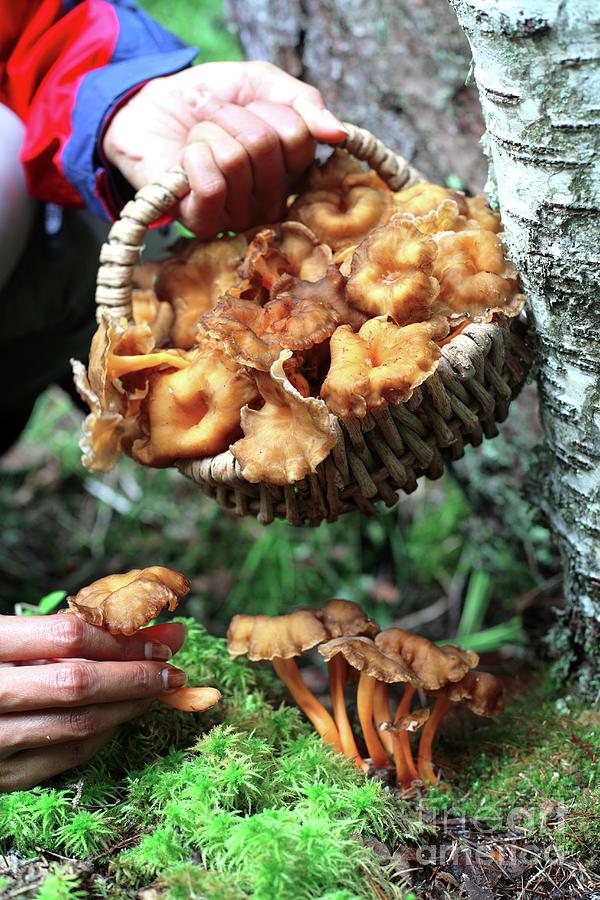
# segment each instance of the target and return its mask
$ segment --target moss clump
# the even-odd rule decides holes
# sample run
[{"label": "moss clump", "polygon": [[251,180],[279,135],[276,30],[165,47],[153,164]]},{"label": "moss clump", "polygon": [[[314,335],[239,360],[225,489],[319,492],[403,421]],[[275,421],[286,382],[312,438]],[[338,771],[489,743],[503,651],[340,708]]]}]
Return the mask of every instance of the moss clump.
[{"label": "moss clump", "polygon": [[590,861],[600,859],[600,714],[584,707],[573,698],[559,698],[555,684],[548,681],[540,684],[512,704],[502,718],[484,727],[474,739],[470,724],[468,735],[449,734],[441,738],[440,749],[448,761],[447,771],[456,770],[456,776],[445,789],[432,789],[427,800],[429,808],[486,821],[491,827],[503,831],[513,826],[526,829],[529,834],[554,843],[559,851]]},{"label": "moss clump", "polygon": [[[55,781],[54,786],[0,796],[0,850],[12,847],[30,856],[42,850],[80,859],[98,858],[92,896],[116,896],[157,880],[168,897],[275,900],[282,897],[352,900],[377,896],[401,897],[401,883],[360,836],[364,833],[396,846],[420,835],[426,828],[417,813],[378,782],[366,780],[359,770],[323,743],[295,709],[281,705],[281,690],[269,672],[228,658],[224,640],[211,637],[195,622],[186,620],[189,639],[174,661],[187,670],[191,685],[216,684],[223,692],[223,702],[206,716],[187,716],[159,706],[128,727],[85,768]],[[55,870],[44,882],[45,897],[78,897],[79,883],[67,870]]]}]

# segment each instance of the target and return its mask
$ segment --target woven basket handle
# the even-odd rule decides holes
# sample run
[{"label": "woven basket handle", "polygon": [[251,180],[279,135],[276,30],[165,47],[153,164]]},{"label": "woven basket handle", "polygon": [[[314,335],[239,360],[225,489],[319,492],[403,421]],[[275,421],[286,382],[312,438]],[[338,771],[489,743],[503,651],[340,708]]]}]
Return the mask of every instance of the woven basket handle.
[{"label": "woven basket handle", "polygon": [[[175,204],[190,192],[188,176],[180,166],[176,166],[136,193],[135,198],[124,206],[117,221],[111,227],[107,240],[101,247],[95,299],[100,313],[106,307],[113,317],[131,316],[131,299],[133,267],[138,261],[147,229],[173,208]],[[332,145],[348,150],[353,156],[365,162],[395,191],[422,179],[403,157],[397,155],[367,130],[348,123],[344,123],[350,135],[343,143]]]}]

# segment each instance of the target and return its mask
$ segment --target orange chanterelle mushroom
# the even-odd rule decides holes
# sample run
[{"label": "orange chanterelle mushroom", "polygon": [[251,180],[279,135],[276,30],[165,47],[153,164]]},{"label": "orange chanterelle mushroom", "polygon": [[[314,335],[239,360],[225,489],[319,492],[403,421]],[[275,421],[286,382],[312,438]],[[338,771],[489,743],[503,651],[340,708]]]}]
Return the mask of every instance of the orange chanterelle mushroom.
[{"label": "orange chanterelle mushroom", "polygon": [[90,624],[103,627],[113,634],[131,635],[151,621],[167,606],[171,612],[176,609],[180,598],[190,591],[190,582],[183,574],[159,565],[143,569],[134,569],[126,573],[106,576],[83,588],[76,595],[66,598],[70,609]]},{"label": "orange chanterelle mushroom", "polygon": [[221,343],[226,353],[239,363],[266,373],[284,348],[296,351],[306,350],[327,339],[343,318],[334,301],[343,291],[343,280],[334,267],[330,267],[323,278],[314,283],[284,276],[273,284],[271,299],[262,306],[255,302],[231,294],[225,297],[208,313],[201,318],[199,325],[199,335]]},{"label": "orange chanterelle mushroom", "polygon": [[243,406],[258,399],[258,393],[254,379],[240,366],[226,355],[216,346],[205,344],[190,352],[186,367],[176,371],[157,372],[150,375],[147,393],[141,404],[140,420],[141,432],[128,449],[133,458],[147,465],[159,467],[171,464],[175,459],[214,455],[225,450],[240,433],[240,411]]},{"label": "orange chanterelle mushroom", "polygon": [[218,300],[235,282],[237,269],[246,249],[247,241],[243,234],[210,242],[188,241],[178,255],[162,264],[155,283],[157,299],[171,303],[174,311],[174,321],[172,327],[172,339],[176,347],[188,349],[195,345],[198,320],[203,313],[214,306]]},{"label": "orange chanterelle mushroom", "polygon": [[298,220],[310,228],[320,240],[335,251],[354,244],[361,240],[374,228],[387,220],[393,211],[393,195],[374,172],[365,170],[361,164],[343,151],[337,150],[322,167],[316,165],[308,176],[308,189],[299,196],[290,208],[288,215],[289,220]]},{"label": "orange chanterelle mushroom", "polygon": [[436,341],[446,336],[448,329],[446,320],[440,317],[424,322],[400,327],[383,316],[368,320],[355,335],[349,326],[340,326],[333,334],[330,342],[331,366],[321,389],[321,395],[333,413],[343,418],[353,415],[363,417],[368,410],[376,409],[386,404],[403,402],[410,398],[415,388],[428,378],[437,367],[440,351]]},{"label": "orange chanterelle mushroom", "polygon": [[281,485],[291,484],[316,471],[316,467],[330,452],[337,440],[335,423],[325,403],[317,398],[303,396],[288,378],[283,365],[293,356],[289,350],[282,352],[279,358],[272,366],[269,374],[255,372],[256,384],[265,404],[258,410],[245,405],[241,413],[241,426],[245,436],[230,448],[240,465],[243,477],[252,482],[264,482]]},{"label": "orange chanterelle mushroom", "polygon": [[289,614],[272,617],[261,615],[254,616],[239,614],[232,619],[227,635],[229,654],[234,658],[245,654],[251,661],[269,660],[297,703],[323,739],[340,751],[341,747],[339,732],[333,718],[305,683],[294,658],[328,638],[327,632],[312,610],[299,609]]},{"label": "orange chanterelle mushroom", "polygon": [[422,232],[409,221],[398,219],[393,223],[378,228],[356,248],[353,254],[347,288],[348,299],[359,309],[372,316],[388,314],[399,324],[417,322],[429,317],[432,305],[439,291],[439,284],[432,276],[437,247],[434,240]]},{"label": "orange chanterelle mushroom", "polygon": [[437,313],[448,316],[463,316],[477,320],[490,321],[495,313],[500,312],[508,316],[515,316],[520,312],[524,304],[517,273],[513,265],[507,260],[502,242],[492,231],[474,228],[455,233],[441,233],[435,236],[438,251],[432,272],[440,283],[440,292],[434,306]]},{"label": "orange chanterelle mushroom", "polygon": [[129,324],[125,318],[115,320],[104,310],[97,330],[92,340],[87,370],[80,362],[72,361],[75,385],[80,395],[90,408],[90,414],[85,419],[80,446],[83,452],[82,463],[89,469],[107,471],[115,465],[126,434],[137,431],[136,419],[140,398],[144,397],[149,371],[166,367],[177,368],[187,364],[179,350],[155,350],[154,336],[148,324]]}]

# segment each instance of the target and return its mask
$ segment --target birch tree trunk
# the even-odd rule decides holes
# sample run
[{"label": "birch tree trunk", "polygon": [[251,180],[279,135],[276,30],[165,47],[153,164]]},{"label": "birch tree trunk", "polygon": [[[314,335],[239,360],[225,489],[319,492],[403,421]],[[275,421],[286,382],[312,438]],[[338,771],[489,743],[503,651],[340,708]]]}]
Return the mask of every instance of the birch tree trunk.
[{"label": "birch tree trunk", "polygon": [[449,0],[470,42],[486,127],[491,166],[490,172],[502,213],[509,250],[523,277],[537,341],[538,380],[545,445],[537,461],[538,499],[558,539],[565,565],[567,608],[553,635],[563,673],[577,676],[589,697],[600,695],[600,266],[600,7],[596,0]]}]

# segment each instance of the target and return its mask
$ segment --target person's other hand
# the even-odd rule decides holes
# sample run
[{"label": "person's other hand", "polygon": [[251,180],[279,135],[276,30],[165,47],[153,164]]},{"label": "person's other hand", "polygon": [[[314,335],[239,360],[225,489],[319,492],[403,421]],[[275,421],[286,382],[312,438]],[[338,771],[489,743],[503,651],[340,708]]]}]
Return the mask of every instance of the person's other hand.
[{"label": "person's other hand", "polygon": [[118,726],[145,711],[158,696],[181,687],[185,681],[185,673],[165,663],[185,640],[185,626],[173,623],[149,627],[130,637],[114,636],[71,615],[59,615],[40,617],[0,616],[0,792],[26,789],[63,771],[86,762],[113,736]]},{"label": "person's other hand", "polygon": [[115,113],[104,134],[103,151],[110,164],[115,165],[134,188],[141,188],[178,161],[183,165],[193,189],[174,212],[182,223],[201,237],[211,237],[223,230],[243,231],[253,225],[271,223],[281,218],[289,191],[314,158],[315,141],[340,142],[348,135],[342,124],[328,111],[318,90],[297,80],[268,62],[226,62],[201,64],[173,75],[150,80]]}]

